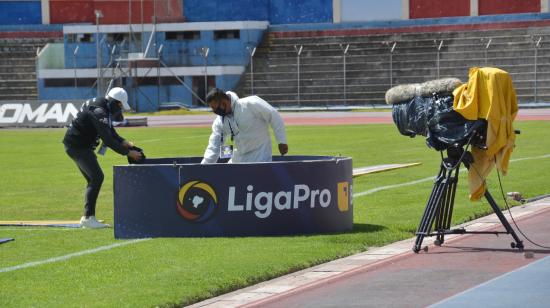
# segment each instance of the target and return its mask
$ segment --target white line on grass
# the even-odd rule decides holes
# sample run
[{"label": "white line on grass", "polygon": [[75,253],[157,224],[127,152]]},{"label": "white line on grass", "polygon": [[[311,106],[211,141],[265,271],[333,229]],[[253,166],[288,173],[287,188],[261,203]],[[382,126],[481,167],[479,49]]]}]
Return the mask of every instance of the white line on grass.
[{"label": "white line on grass", "polygon": [[45,264],[68,260],[74,257],[78,257],[84,255],[112,249],[114,248],[145,241],[152,239],[150,238],[145,238],[143,239],[139,239],[122,242],[109,245],[105,246],[101,246],[93,249],[86,250],[57,257],[46,259],[44,260],[25,263],[20,265],[3,268],[0,269],[0,273],[9,272],[21,269],[37,266]]},{"label": "white line on grass", "polygon": [[550,158],[550,154],[548,154],[544,155],[531,157],[519,158],[515,159],[511,159],[510,162],[515,162],[519,161],[528,160],[539,159]]},{"label": "white line on grass", "polygon": [[[366,191],[353,194],[354,198],[363,196],[375,193],[381,191],[396,188],[413,185],[431,180],[435,180],[435,176],[431,176],[433,177],[429,177],[413,181],[403,183],[384,186],[374,188]],[[520,161],[529,160],[541,159],[550,158],[550,153],[545,155],[530,157],[511,159],[510,162],[516,162]],[[460,172],[466,171],[466,168],[461,168]]]},{"label": "white line on grass", "polygon": [[353,194],[353,198],[362,196],[371,194],[379,191],[391,189],[396,188],[413,185],[424,182],[432,180],[436,177],[430,176],[432,177],[429,177],[413,181],[397,184],[385,186],[383,186],[371,189],[366,191]]}]

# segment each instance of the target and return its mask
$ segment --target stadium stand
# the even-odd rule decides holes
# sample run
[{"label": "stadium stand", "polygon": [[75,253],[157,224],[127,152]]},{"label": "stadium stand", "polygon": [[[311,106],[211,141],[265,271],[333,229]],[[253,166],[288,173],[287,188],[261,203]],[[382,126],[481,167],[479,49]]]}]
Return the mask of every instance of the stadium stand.
[{"label": "stadium stand", "polygon": [[37,99],[37,87],[35,58],[38,50],[49,43],[56,40],[52,38],[28,37],[12,37],[8,38],[0,38],[0,100],[20,100]]},{"label": "stadium stand", "polygon": [[[252,77],[248,66],[238,86],[238,92],[248,95],[253,92],[277,106],[314,106],[378,104],[384,102],[384,92],[393,85],[420,82],[440,77],[456,77],[467,81],[468,68],[475,66],[496,66],[510,72],[513,78],[520,103],[528,103],[536,101],[548,101],[550,97],[550,63],[549,48],[546,44],[550,38],[550,28],[545,27],[545,22],[475,25],[465,25],[413,27],[386,29],[344,29],[313,31],[271,31],[265,41],[260,45],[254,58]],[[300,58],[300,89],[298,90],[297,52],[295,47],[304,46]],[[346,57],[346,91],[344,95],[344,80],[343,49],[350,44]],[[390,50],[395,41],[395,49],[390,56]],[[535,53],[538,68],[535,73]],[[437,64],[439,43],[439,70]],[[535,93],[535,79],[538,87]],[[540,46],[535,47],[538,40]]]}]

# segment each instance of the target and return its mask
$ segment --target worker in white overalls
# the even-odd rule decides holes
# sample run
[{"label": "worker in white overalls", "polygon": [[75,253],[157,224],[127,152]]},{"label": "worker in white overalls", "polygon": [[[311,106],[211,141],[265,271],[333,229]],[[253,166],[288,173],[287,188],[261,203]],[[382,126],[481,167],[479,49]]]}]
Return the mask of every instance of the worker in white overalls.
[{"label": "worker in white overalls", "polygon": [[[230,158],[229,163],[258,162],[267,162],[272,161],[272,155],[271,138],[269,133],[268,126],[272,127],[278,146],[279,152],[283,155],[288,152],[288,148],[284,123],[277,110],[264,100],[257,96],[252,96],[240,98],[234,93],[229,91],[225,92],[216,88],[208,93],[206,101],[214,113],[218,115],[212,124],[212,133],[209,139],[209,143],[205,151],[201,164],[215,163],[221,158]],[[225,144],[228,138],[235,146]]]}]

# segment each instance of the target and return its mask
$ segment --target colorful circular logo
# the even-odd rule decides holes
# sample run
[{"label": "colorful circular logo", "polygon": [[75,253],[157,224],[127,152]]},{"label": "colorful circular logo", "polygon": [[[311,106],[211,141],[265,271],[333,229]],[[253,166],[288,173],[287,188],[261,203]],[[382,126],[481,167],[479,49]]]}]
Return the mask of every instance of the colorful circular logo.
[{"label": "colorful circular logo", "polygon": [[198,181],[190,181],[181,187],[179,191],[177,203],[177,209],[180,215],[188,221],[197,222],[203,222],[211,218],[217,209],[218,205],[217,195],[211,186],[205,183]]}]

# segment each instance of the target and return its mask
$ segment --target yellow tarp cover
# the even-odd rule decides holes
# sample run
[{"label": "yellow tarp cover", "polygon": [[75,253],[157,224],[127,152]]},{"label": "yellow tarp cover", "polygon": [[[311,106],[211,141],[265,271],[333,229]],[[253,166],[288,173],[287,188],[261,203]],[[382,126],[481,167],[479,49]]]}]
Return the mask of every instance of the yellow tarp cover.
[{"label": "yellow tarp cover", "polygon": [[515,144],[515,135],[512,123],[517,114],[518,110],[516,94],[509,74],[501,69],[488,67],[480,68],[474,67],[469,70],[469,82],[453,90],[454,97],[453,108],[468,120],[484,119],[488,120],[486,150],[473,147],[472,151],[474,162],[469,170],[470,201],[478,200],[484,195],[486,187],[485,180],[495,164],[505,176],[508,170],[509,160]]}]

